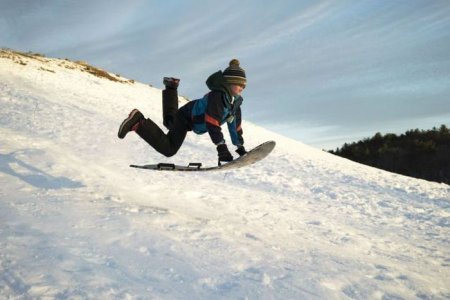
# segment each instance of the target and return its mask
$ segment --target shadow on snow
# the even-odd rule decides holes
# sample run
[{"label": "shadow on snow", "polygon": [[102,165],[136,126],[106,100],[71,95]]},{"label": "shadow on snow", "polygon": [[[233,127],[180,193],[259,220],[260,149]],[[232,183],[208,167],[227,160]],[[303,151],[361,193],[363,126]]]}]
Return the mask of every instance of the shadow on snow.
[{"label": "shadow on snow", "polygon": [[[16,177],[25,182],[35,187],[45,189],[49,189],[78,188],[83,187],[83,184],[65,177],[56,177],[41,170],[17,158],[18,151],[7,154],[0,154],[0,172]],[[13,168],[14,165],[17,168]]]}]

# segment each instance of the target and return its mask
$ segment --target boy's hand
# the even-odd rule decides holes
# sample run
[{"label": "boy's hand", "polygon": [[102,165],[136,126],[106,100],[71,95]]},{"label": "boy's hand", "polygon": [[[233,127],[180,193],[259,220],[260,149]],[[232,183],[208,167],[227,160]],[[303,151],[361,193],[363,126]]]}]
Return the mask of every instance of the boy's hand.
[{"label": "boy's hand", "polygon": [[238,152],[239,156],[242,156],[246,154],[247,152],[244,147],[245,146],[239,146],[236,151],[237,154]]},{"label": "boy's hand", "polygon": [[226,144],[219,144],[217,147],[218,154],[219,160],[219,161],[228,162],[232,161],[233,159],[232,155],[231,154],[228,149]]}]

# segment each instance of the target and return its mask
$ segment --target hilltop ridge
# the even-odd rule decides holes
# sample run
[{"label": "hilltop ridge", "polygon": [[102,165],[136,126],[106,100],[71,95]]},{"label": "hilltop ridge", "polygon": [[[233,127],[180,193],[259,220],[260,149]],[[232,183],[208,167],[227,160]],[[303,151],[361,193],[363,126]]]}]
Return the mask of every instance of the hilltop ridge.
[{"label": "hilltop ridge", "polygon": [[99,68],[93,66],[83,61],[72,61],[66,58],[64,59],[47,58],[42,54],[30,52],[26,53],[9,49],[0,49],[0,58],[7,58],[18,64],[25,66],[34,60],[40,62],[44,65],[48,65],[48,69],[40,65],[39,70],[55,73],[55,70],[50,67],[57,65],[64,68],[71,70],[79,70],[83,72],[87,72],[98,77],[107,79],[115,82],[126,83],[134,84],[134,80],[130,79],[126,79],[122,78],[119,74],[113,74],[105,71]]}]

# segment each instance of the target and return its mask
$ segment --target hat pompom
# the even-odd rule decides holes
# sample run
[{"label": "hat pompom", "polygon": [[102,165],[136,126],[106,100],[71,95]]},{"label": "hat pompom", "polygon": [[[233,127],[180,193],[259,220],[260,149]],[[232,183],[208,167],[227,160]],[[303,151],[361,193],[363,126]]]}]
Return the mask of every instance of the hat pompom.
[{"label": "hat pompom", "polygon": [[229,64],[230,67],[235,67],[235,68],[240,66],[240,63],[238,59],[232,59]]}]

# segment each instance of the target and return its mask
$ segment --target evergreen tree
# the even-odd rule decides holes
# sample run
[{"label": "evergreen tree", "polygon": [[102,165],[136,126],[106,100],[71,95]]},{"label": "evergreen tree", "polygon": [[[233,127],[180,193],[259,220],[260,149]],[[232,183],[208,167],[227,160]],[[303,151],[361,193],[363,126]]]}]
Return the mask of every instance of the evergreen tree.
[{"label": "evergreen tree", "polygon": [[349,144],[345,143],[341,148],[329,152],[336,155],[371,166],[409,176],[450,184],[450,131],[448,127],[443,124],[438,129],[435,127],[431,130],[426,131],[417,129],[406,131],[404,134],[398,135],[390,133],[383,135],[378,132],[371,138],[367,138],[360,141]]}]

